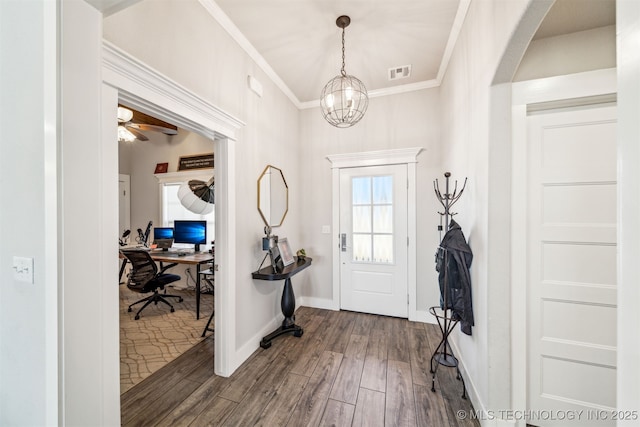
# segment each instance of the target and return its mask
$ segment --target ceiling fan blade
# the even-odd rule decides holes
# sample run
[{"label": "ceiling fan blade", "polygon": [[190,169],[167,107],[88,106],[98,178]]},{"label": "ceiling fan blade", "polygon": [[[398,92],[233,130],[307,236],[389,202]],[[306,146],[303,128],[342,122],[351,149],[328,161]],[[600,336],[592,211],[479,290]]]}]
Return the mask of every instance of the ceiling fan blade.
[{"label": "ceiling fan blade", "polygon": [[175,135],[178,133],[177,130],[161,126],[155,125],[137,123],[133,123],[129,126],[132,126],[140,130],[161,132],[167,135]]},{"label": "ceiling fan blade", "polygon": [[147,141],[150,139],[144,135],[144,134],[137,130],[136,130],[135,126],[130,125],[126,125],[127,130],[129,130],[138,140],[143,141]]}]

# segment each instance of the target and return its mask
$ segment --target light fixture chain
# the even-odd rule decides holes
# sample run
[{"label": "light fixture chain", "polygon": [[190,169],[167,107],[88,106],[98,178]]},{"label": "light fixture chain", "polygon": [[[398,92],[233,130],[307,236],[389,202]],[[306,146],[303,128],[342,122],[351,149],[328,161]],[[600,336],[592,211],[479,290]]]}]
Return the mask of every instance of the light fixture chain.
[{"label": "light fixture chain", "polygon": [[345,30],[346,29],[342,28],[342,63],[341,74],[342,76],[346,76],[345,67]]}]

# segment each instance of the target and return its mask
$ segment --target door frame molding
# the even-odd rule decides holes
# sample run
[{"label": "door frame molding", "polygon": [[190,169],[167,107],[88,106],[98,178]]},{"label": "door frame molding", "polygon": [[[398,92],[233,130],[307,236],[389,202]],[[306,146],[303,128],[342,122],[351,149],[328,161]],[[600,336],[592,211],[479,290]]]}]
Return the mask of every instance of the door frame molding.
[{"label": "door frame molding", "polygon": [[416,169],[417,157],[423,149],[422,147],[329,155],[325,158],[331,163],[332,173],[332,229],[334,233],[332,240],[332,257],[333,263],[332,280],[333,284],[332,291],[331,309],[340,311],[340,260],[339,241],[340,205],[340,168],[356,168],[370,166],[381,166],[403,164],[407,165],[408,192],[407,197],[407,226],[409,240],[408,244],[407,277],[407,287],[409,298],[408,316],[411,321],[419,320],[417,314],[417,258],[416,251],[417,245],[416,200]]},{"label": "door frame molding", "polygon": [[[236,350],[235,282],[236,278],[236,179],[236,165],[235,152],[236,134],[245,124],[241,121],[107,41],[103,39],[102,52],[102,69],[103,83],[117,92],[118,101],[168,122],[211,139],[216,153],[216,167],[214,171],[217,192],[215,208],[216,218],[216,245],[219,250],[216,259],[218,280],[227,285],[216,290],[215,309],[218,318],[223,318],[225,322],[217,322],[215,330],[214,369],[215,374],[227,377],[243,362]],[[103,119],[103,125],[106,129],[114,125],[115,121]],[[117,299],[115,307],[106,307],[106,311],[117,310]],[[113,144],[113,140],[103,141],[105,145]]]},{"label": "door frame molding", "polygon": [[528,352],[527,329],[527,312],[528,308],[527,291],[527,150],[527,113],[533,109],[548,109],[560,106],[580,105],[580,99],[616,94],[616,68],[546,78],[512,83],[512,127],[511,210],[511,358],[512,381],[511,394],[512,407],[516,409],[528,409],[527,398],[527,379],[528,361],[526,356]]}]

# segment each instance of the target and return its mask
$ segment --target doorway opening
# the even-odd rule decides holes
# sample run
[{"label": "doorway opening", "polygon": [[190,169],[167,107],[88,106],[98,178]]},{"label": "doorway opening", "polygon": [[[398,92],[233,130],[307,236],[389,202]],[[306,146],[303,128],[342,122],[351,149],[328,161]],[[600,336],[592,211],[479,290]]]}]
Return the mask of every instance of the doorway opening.
[{"label": "doorway opening", "polygon": [[[206,221],[205,240],[199,249],[204,253],[213,252],[215,237],[215,216],[213,212],[202,214],[191,212],[182,205],[177,194],[178,188],[191,179],[208,180],[215,171],[211,168],[178,172],[178,158],[213,152],[213,141],[198,134],[178,128],[175,135],[166,135],[160,132],[143,131],[143,138],[131,142],[119,140],[119,192],[120,234],[127,237],[121,238],[121,248],[144,247],[155,257],[162,255],[168,257],[170,261],[155,261],[159,268],[173,266],[162,271],[166,274],[176,275],[180,278],[158,292],[180,296],[180,301],[171,300],[171,308],[164,304],[153,304],[146,306],[138,313],[144,303],[135,304],[151,294],[137,292],[129,288],[128,281],[131,265],[123,260],[119,286],[120,354],[120,393],[124,393],[206,338],[211,338],[211,333],[205,333],[209,317],[214,325],[214,290],[213,280],[204,280],[197,271],[211,269],[210,261],[200,266],[186,262],[192,257],[170,258],[193,250],[195,246],[172,242],[165,249],[152,249],[160,231],[173,230],[174,220]],[[141,241],[140,231],[145,229],[149,224],[146,242]]]},{"label": "doorway opening", "polygon": [[[109,163],[105,163],[105,168],[113,178],[113,195],[116,196],[117,164],[117,149],[113,146],[117,105],[121,103],[183,129],[196,133],[212,141],[215,154],[214,176],[216,185],[215,221],[216,255],[216,282],[226,284],[216,289],[215,315],[218,320],[225,319],[216,325],[214,346],[215,350],[214,371],[217,375],[229,376],[234,366],[236,321],[234,312],[235,306],[235,240],[236,236],[235,219],[235,135],[244,123],[189,91],[115,46],[105,42],[103,46],[102,126],[104,130],[103,142]],[[117,329],[114,324],[117,320],[117,300],[109,300],[103,308],[114,315],[109,317],[111,323],[103,325],[113,345],[117,346]],[[118,235],[117,224],[115,220],[109,234]],[[112,211],[117,216],[117,206]],[[114,283],[118,275],[114,271]]]}]

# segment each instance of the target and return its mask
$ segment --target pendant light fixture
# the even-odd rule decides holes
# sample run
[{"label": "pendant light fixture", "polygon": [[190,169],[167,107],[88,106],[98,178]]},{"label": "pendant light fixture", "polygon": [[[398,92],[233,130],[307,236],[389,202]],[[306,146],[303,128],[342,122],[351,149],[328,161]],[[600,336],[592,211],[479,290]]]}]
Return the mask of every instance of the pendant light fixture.
[{"label": "pendant light fixture", "polygon": [[368,95],[364,83],[354,76],[348,75],[345,71],[345,29],[350,23],[350,18],[344,15],[337,18],[336,25],[342,29],[342,67],[339,75],[330,80],[322,90],[320,100],[321,109],[323,116],[327,122],[336,127],[343,128],[351,127],[361,120],[367,110],[368,104]]}]

